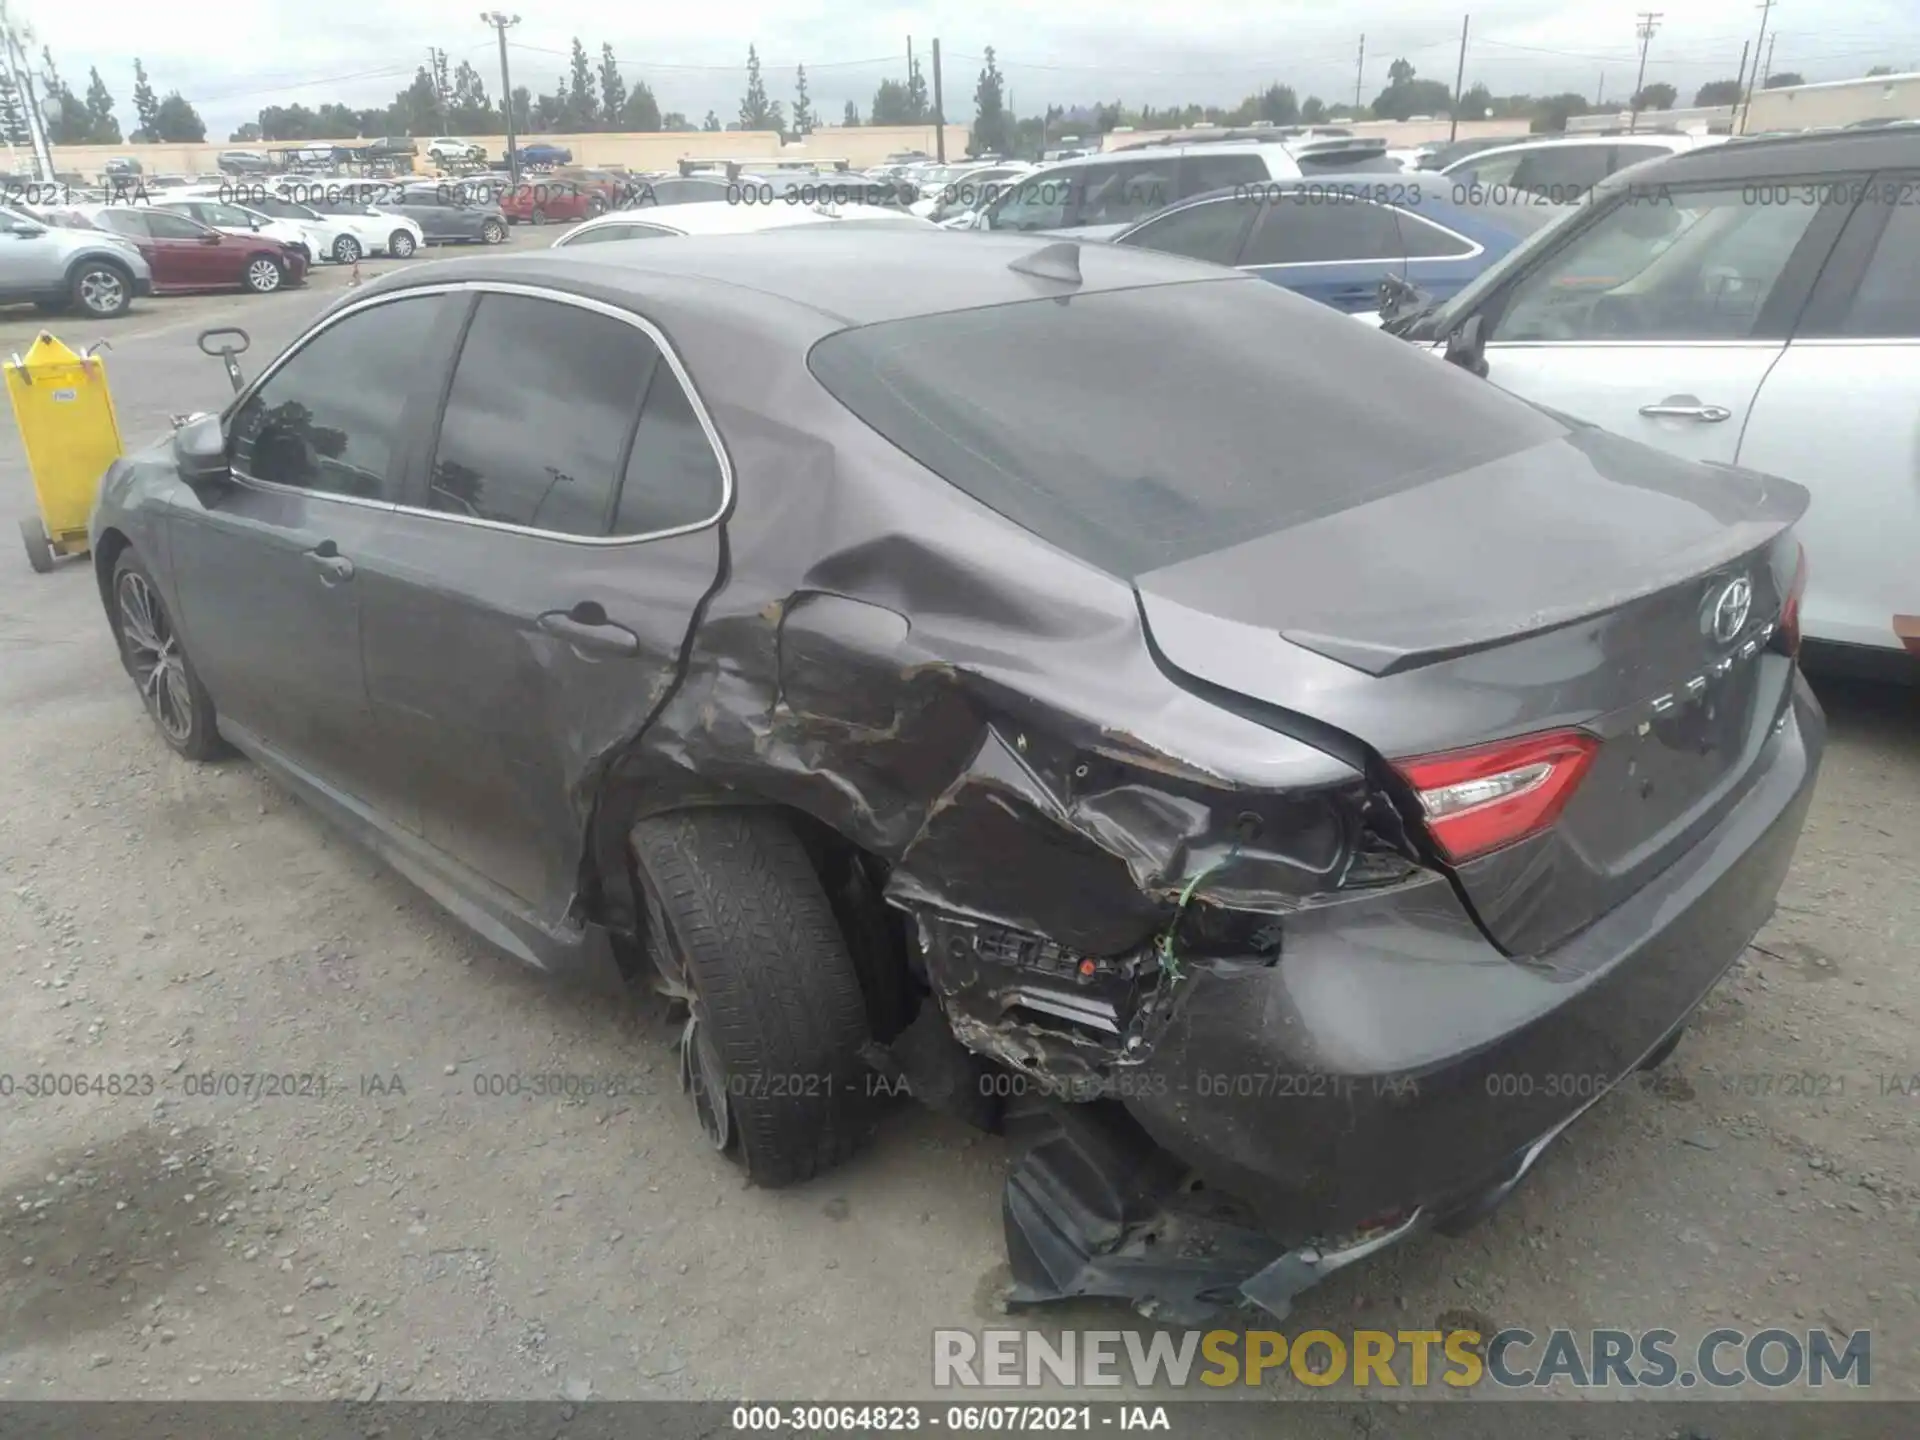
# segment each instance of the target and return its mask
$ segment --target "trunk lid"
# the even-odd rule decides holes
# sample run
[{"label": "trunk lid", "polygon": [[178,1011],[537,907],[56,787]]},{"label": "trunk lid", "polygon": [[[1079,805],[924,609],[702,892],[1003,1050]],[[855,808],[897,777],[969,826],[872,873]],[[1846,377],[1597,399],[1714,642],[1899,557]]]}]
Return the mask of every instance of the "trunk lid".
[{"label": "trunk lid", "polygon": [[1512,953],[1539,954],[1619,902],[1707,832],[1751,784],[1774,720],[1789,701],[1792,662],[1769,643],[1792,582],[1797,548],[1786,534],[1808,503],[1800,486],[1728,468],[1695,465],[1579,425],[1555,440],[1139,576],[1135,582],[1148,630],[1166,665],[1198,679],[1339,729],[1391,761],[1572,727],[1602,740],[1585,777],[1549,830],[1459,865],[1455,872],[1487,931]]}]

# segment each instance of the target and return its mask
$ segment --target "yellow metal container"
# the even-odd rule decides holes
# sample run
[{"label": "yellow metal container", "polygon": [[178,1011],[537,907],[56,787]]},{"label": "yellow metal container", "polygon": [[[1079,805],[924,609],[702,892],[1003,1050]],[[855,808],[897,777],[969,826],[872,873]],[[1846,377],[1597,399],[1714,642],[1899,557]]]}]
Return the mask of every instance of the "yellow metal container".
[{"label": "yellow metal container", "polygon": [[43,330],[23,358],[17,355],[5,365],[6,385],[31,472],[40,513],[22,519],[19,526],[34,570],[51,571],[55,554],[84,554],[88,548],[87,525],[103,473],[123,451],[102,358],[75,352]]}]

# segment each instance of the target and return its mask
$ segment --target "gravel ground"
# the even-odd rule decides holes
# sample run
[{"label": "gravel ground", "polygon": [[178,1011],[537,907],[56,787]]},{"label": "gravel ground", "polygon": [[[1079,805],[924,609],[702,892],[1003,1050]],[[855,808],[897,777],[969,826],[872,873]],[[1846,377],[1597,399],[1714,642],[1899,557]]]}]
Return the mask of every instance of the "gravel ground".
[{"label": "gravel ground", "polygon": [[[117,664],[86,568],[33,577],[10,541],[0,561],[0,951],[0,1071],[134,1076],[117,1095],[0,1099],[0,1397],[814,1398],[931,1396],[931,1330],[999,1325],[1001,1144],[909,1107],[893,1112],[874,1146],[834,1175],[789,1192],[753,1192],[702,1141],[676,1086],[670,1030],[650,1002],[619,1004],[553,987],[489,950],[243,762],[189,766],[161,746]],[[1891,689],[1826,685],[1832,748],[1780,909],[1663,1072],[1628,1083],[1567,1134],[1495,1218],[1462,1240],[1424,1238],[1339,1275],[1304,1299],[1289,1327],[1411,1329],[1460,1319],[1530,1327],[1873,1329],[1876,1396],[1920,1395],[1916,1057],[1920,697]],[[114,330],[110,372],[129,441],[159,432],[168,413],[220,404],[224,377],[192,348],[197,327],[244,317],[261,364],[342,281],[325,270],[310,291],[259,299],[151,302]],[[488,1075],[557,1071],[633,1077],[632,1093],[613,1100],[538,1101],[476,1094]],[[202,1076],[321,1076],[284,1094],[188,1094]],[[8,530],[31,496],[10,425],[0,443],[0,495]],[[1028,1325],[1131,1328],[1125,1308],[1081,1303],[1026,1319]],[[12,350],[40,321],[0,315],[0,345]],[[1353,1395],[1270,1377],[1271,1395]]]}]

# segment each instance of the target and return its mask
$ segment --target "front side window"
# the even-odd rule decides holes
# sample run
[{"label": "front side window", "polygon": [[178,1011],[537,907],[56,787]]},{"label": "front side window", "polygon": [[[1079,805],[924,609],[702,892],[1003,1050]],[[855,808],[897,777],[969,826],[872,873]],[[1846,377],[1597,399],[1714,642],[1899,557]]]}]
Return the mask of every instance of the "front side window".
[{"label": "front side window", "polygon": [[1085,177],[1085,167],[1071,166],[1026,178],[1002,197],[988,213],[988,229],[1026,231],[1064,228],[1075,208],[1076,192]]},{"label": "front side window", "polygon": [[524,296],[484,294],[463,344],[440,430],[430,481],[431,508],[469,517],[568,535],[608,535],[622,466],[647,384],[660,357],[647,333],[630,324],[574,305]]},{"label": "front side window", "polygon": [[1544,147],[1525,154],[1511,180],[1513,187],[1558,203],[1574,203],[1609,173],[1613,146],[1595,144]]},{"label": "front side window", "polygon": [[1224,155],[1187,155],[1180,161],[1180,198],[1195,196],[1238,185],[1263,185],[1269,178],[1265,162],[1256,154],[1228,154]]},{"label": "front side window", "polygon": [[195,202],[196,217],[211,226],[238,229],[250,229],[253,224],[253,217],[240,208],[230,205],[207,202]]},{"label": "front side window", "polygon": [[1259,207],[1256,200],[1226,197],[1188,206],[1144,224],[1123,239],[1126,244],[1225,265],[1235,265],[1249,224]]},{"label": "front side window", "polygon": [[[138,218],[144,221],[146,232],[156,239],[183,240],[199,240],[214,232],[189,217],[155,209]],[[124,233],[139,233],[137,230]]]},{"label": "front side window", "polygon": [[393,502],[392,462],[407,396],[417,380],[443,300],[438,295],[388,301],[337,321],[305,344],[240,405],[228,424],[230,452],[235,471],[258,480],[329,494]]},{"label": "front side window", "polygon": [[1657,191],[1633,190],[1519,282],[1491,338],[1503,341],[1670,340],[1737,340],[1753,336],[1764,306],[1809,226],[1823,210],[1819,205],[1756,205],[1740,189],[1677,191],[1662,187]]}]

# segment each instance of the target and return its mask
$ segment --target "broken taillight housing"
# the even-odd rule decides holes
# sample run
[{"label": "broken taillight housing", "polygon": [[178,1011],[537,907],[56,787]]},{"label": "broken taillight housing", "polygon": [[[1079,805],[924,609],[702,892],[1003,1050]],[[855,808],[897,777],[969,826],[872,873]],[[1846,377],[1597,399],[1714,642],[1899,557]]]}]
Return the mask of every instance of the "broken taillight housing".
[{"label": "broken taillight housing", "polygon": [[1584,776],[1601,742],[1583,731],[1567,730],[1522,737],[1471,748],[1397,761],[1395,767],[1418,795],[1430,836],[1447,858],[1457,863],[1491,852],[1545,829],[1554,822]]},{"label": "broken taillight housing", "polygon": [[1801,604],[1808,576],[1808,567],[1803,545],[1796,544],[1796,557],[1794,574],[1781,615],[1779,625],[1782,642],[1787,654],[1797,658],[1801,647]]}]

